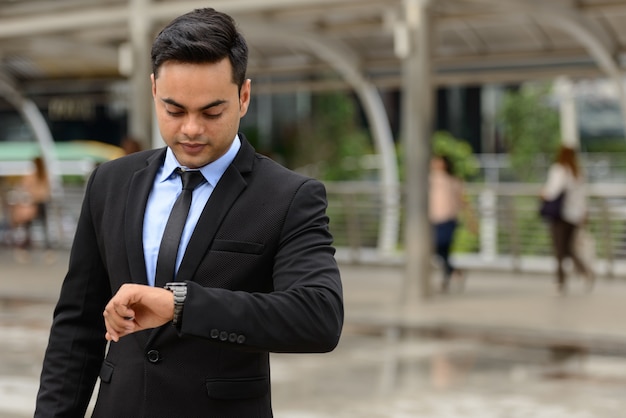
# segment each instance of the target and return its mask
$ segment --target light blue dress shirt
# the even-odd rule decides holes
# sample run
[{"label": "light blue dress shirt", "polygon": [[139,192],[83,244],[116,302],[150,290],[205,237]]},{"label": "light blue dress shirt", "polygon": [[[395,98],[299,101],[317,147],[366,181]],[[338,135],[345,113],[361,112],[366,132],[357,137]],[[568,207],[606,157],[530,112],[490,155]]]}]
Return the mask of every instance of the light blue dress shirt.
[{"label": "light blue dress shirt", "polygon": [[[148,281],[149,285],[154,286],[157,260],[160,244],[169,215],[178,196],[182,190],[182,183],[179,176],[173,173],[177,167],[184,167],[179,164],[170,148],[168,148],[163,166],[159,170],[155,177],[151,192],[148,199],[143,224],[143,240],[144,256]],[[188,243],[200,216],[216,185],[227,168],[231,164],[240,148],[241,144],[240,139],[236,136],[229,150],[222,156],[213,162],[199,169],[207,181],[196,187],[193,192],[192,203],[182,235],[176,262],[176,271],[178,270]]]}]

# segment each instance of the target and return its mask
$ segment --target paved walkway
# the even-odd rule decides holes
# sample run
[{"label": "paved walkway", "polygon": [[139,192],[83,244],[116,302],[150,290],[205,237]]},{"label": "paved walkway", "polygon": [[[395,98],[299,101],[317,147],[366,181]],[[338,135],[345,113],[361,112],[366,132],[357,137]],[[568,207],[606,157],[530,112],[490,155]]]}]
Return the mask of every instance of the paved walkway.
[{"label": "paved walkway", "polygon": [[[341,263],[341,268],[346,308],[346,331],[382,332],[392,330],[410,330],[439,335],[477,337],[497,342],[511,342],[519,344],[581,345],[587,350],[605,354],[626,354],[626,327],[620,319],[626,317],[626,281],[622,278],[599,278],[592,292],[585,292],[583,280],[573,276],[566,296],[557,296],[551,275],[538,273],[517,274],[509,271],[483,270],[469,270],[464,290],[454,289],[448,294],[435,294],[430,300],[421,300],[417,296],[412,303],[405,303],[406,297],[403,268],[398,265],[357,265]],[[68,254],[65,250],[57,253],[55,262],[51,264],[39,253],[35,253],[28,264],[15,263],[11,253],[5,249],[0,251],[0,300],[26,300],[54,302],[58,294],[68,260]]]},{"label": "paved walkway", "polygon": [[430,335],[479,338],[485,341],[544,347],[574,346],[598,354],[626,355],[626,328],[620,319],[626,315],[626,282],[621,278],[599,278],[592,292],[588,293],[581,278],[572,277],[566,296],[556,294],[552,274],[518,274],[508,271],[486,270],[470,270],[463,289],[444,294],[436,294],[429,300],[416,299],[410,303],[404,303],[405,298],[404,272],[400,266],[361,266],[349,265],[342,268],[345,290],[347,327],[357,327],[384,330],[412,330]]},{"label": "paved walkway", "polygon": [[[282,418],[393,418],[416,417],[519,418],[531,416],[556,418],[589,417],[615,418],[623,416],[626,404],[622,395],[626,385],[626,328],[620,322],[626,311],[626,282],[621,279],[600,279],[592,293],[584,294],[582,281],[572,281],[568,296],[555,296],[550,275],[537,273],[518,275],[504,271],[471,269],[464,291],[436,295],[430,300],[403,306],[403,270],[398,266],[351,265],[341,262],[346,310],[346,323],[342,340],[335,351],[326,355],[272,355],[272,379],[275,416]],[[28,264],[17,264],[7,249],[0,249],[0,329],[5,337],[0,342],[0,418],[31,417],[51,314],[67,266],[68,252],[58,252],[56,262],[50,264],[37,252]],[[552,355],[573,359],[561,367]]]}]

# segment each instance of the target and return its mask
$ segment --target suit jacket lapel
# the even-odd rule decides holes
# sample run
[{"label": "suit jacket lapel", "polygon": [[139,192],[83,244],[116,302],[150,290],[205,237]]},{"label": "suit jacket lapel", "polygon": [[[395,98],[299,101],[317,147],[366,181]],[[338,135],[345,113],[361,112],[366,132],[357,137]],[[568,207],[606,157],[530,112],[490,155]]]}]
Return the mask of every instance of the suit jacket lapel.
[{"label": "suit jacket lapel", "polygon": [[251,170],[255,152],[251,145],[246,141],[242,134],[239,134],[242,142],[240,150],[232,164],[226,170],[213,191],[199,219],[191,238],[177,274],[177,281],[192,280],[199,264],[213,241],[216,231],[232,205],[247,185],[244,174]]},{"label": "suit jacket lapel", "polygon": [[126,203],[125,216],[125,239],[128,252],[128,262],[132,281],[141,284],[147,284],[147,275],[145,265],[143,246],[143,220],[149,194],[151,190],[155,176],[161,166],[165,152],[165,148],[160,151],[151,155],[147,160],[147,166],[144,168],[135,172],[131,180]]},{"label": "suit jacket lapel", "polygon": [[[188,244],[187,249],[177,273],[177,281],[192,280],[199,265],[211,244],[218,228],[229,209],[247,185],[244,175],[251,171],[255,155],[255,150],[247,141],[243,135],[239,133],[242,145],[234,161],[226,170],[213,191],[200,217]],[[149,332],[145,346],[148,347],[157,337],[163,329],[170,325],[166,324]]]}]

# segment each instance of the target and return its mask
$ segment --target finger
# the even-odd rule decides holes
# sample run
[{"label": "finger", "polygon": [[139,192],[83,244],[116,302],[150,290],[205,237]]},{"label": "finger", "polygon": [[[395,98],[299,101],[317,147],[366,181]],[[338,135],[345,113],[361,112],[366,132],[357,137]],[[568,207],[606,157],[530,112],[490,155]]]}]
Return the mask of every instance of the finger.
[{"label": "finger", "polygon": [[105,320],[106,331],[105,338],[110,341],[118,342],[121,337],[131,334],[135,331],[135,325],[131,322],[130,324],[123,327],[118,327],[111,323],[106,323]]},{"label": "finger", "polygon": [[119,335],[115,328],[113,324],[109,319],[109,316],[107,312],[104,313],[105,320],[105,324],[106,332],[105,337],[107,341],[111,341],[118,342],[119,340]]},{"label": "finger", "polygon": [[126,305],[124,305],[118,304],[120,305],[115,305],[115,313],[125,320],[134,319],[135,314],[133,310]]},{"label": "finger", "polygon": [[119,340],[119,336],[109,333],[111,332],[106,332],[105,337],[106,340],[109,341],[114,342],[118,342]]},{"label": "finger", "polygon": [[126,322],[134,320],[135,314],[134,310],[127,307],[128,306],[118,304],[110,303],[106,307],[103,313],[104,318],[111,322],[116,324],[117,326],[124,327]]},{"label": "finger", "polygon": [[116,313],[111,313],[107,309],[103,314],[105,322],[105,325],[107,332],[113,340],[117,342],[119,338],[135,331],[135,324],[133,320],[125,319]]}]

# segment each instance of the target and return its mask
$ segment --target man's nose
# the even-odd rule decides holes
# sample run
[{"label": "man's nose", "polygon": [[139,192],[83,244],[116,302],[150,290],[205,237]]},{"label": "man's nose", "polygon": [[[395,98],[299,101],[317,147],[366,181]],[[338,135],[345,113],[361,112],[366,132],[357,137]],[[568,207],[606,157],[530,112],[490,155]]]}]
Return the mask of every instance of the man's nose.
[{"label": "man's nose", "polygon": [[187,115],[181,128],[183,134],[190,138],[194,138],[203,133],[203,125],[200,117],[192,115]]}]

